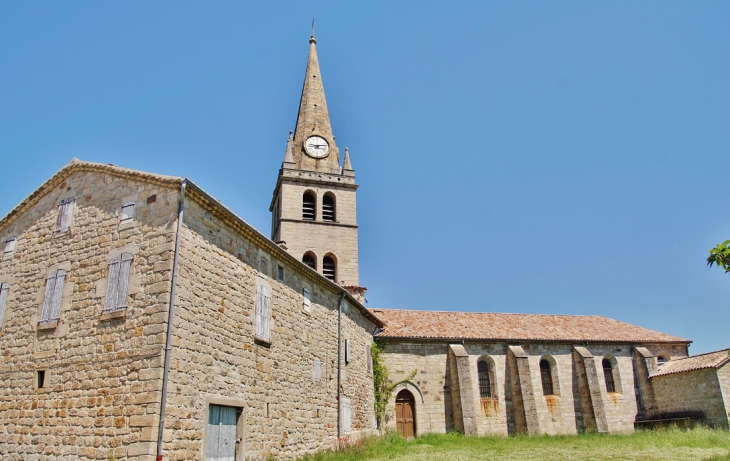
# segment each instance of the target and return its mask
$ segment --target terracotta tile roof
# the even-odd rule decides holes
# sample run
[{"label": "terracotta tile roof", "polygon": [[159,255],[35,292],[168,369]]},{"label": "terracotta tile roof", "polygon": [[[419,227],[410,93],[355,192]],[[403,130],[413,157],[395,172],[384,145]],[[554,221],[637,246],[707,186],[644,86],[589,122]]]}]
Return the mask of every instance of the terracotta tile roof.
[{"label": "terracotta tile roof", "polygon": [[673,343],[688,343],[692,341],[600,316],[523,314],[451,312],[385,309],[370,309],[387,325],[377,336],[392,338],[490,339],[495,340],[529,340],[585,342]]},{"label": "terracotta tile roof", "polygon": [[671,360],[660,366],[656,372],[650,376],[654,377],[703,369],[712,368],[718,368],[726,363],[730,361],[730,349],[721,350],[693,356],[680,358]]}]

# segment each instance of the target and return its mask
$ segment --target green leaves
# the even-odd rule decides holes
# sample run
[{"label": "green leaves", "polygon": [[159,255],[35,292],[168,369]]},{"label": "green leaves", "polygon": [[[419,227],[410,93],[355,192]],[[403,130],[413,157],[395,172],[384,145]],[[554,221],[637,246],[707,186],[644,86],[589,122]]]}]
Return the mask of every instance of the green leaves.
[{"label": "green leaves", "polygon": [[724,269],[726,273],[730,273],[730,240],[726,240],[726,241],[718,245],[714,248],[709,251],[710,255],[707,259],[707,264],[710,268],[711,266],[716,265]]}]

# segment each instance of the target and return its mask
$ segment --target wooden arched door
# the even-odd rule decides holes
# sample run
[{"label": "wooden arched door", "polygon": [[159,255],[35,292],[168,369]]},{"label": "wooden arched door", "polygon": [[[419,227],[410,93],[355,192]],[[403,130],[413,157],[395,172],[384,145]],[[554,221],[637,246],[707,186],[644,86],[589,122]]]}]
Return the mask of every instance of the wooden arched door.
[{"label": "wooden arched door", "polygon": [[401,390],[396,397],[396,421],[398,433],[402,436],[407,438],[411,437],[415,437],[416,430],[415,425],[415,401],[413,396],[408,390]]}]

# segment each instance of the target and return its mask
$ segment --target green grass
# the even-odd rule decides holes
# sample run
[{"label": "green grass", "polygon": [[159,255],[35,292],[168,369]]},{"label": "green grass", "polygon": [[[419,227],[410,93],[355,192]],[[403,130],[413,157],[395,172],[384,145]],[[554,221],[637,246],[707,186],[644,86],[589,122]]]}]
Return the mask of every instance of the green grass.
[{"label": "green grass", "polygon": [[567,461],[630,460],[683,460],[730,461],[730,431],[704,428],[685,430],[671,428],[662,430],[638,431],[629,435],[612,435],[588,434],[561,436],[466,437],[459,434],[430,434],[408,441],[394,434],[364,439],[361,443],[338,452],[321,452],[303,459],[309,461],[369,460],[430,461],[505,460],[524,461],[563,460]]}]

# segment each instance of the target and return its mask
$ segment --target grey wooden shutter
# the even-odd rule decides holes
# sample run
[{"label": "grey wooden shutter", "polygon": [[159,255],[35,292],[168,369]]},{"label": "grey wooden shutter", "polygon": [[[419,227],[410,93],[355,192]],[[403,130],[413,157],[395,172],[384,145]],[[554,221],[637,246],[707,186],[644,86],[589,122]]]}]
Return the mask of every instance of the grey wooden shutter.
[{"label": "grey wooden shutter", "polygon": [[342,404],[343,428],[343,433],[348,436],[351,432],[351,404],[349,400],[343,400]]},{"label": "grey wooden shutter", "polygon": [[122,208],[122,215],[121,220],[124,221],[131,219],[134,217],[135,204],[134,202],[131,202],[124,204]]},{"label": "grey wooden shutter", "polygon": [[119,310],[126,308],[127,303],[127,299],[133,255],[124,252],[121,256],[121,261],[118,279],[116,299],[116,309]]},{"label": "grey wooden shutter", "polygon": [[314,381],[316,382],[320,382],[321,380],[321,363],[319,359],[316,359],[314,365]]},{"label": "grey wooden shutter", "polygon": [[351,340],[347,339],[345,341],[345,363],[349,363],[350,361],[350,341]]},{"label": "grey wooden shutter", "polygon": [[305,287],[304,289],[303,287],[303,307],[306,312],[310,312],[311,310],[311,294],[309,289]]},{"label": "grey wooden shutter", "polygon": [[262,295],[261,291],[263,287],[257,285],[256,290],[256,300],[255,323],[255,336],[259,338],[263,338],[262,329],[262,323],[263,325],[262,316],[263,304]]},{"label": "grey wooden shutter", "polygon": [[370,374],[372,373],[372,352],[371,347],[367,347],[366,350],[366,361],[367,373]]},{"label": "grey wooden shutter", "polygon": [[58,208],[59,212],[56,227],[56,231],[63,232],[67,231],[70,227],[71,217],[73,206],[74,200],[76,199],[72,197],[62,201]]},{"label": "grey wooden shutter", "polygon": [[262,310],[262,338],[270,342],[270,320],[271,316],[270,301],[270,295],[269,291],[267,287],[262,286],[263,309]]},{"label": "grey wooden shutter", "polygon": [[2,327],[5,312],[6,304],[9,288],[9,283],[1,283],[0,286],[0,327]]},{"label": "grey wooden shutter", "polygon": [[58,320],[60,316],[61,305],[62,295],[64,284],[66,272],[65,270],[59,269],[56,275],[56,282],[54,288],[50,316],[49,321]]},{"label": "grey wooden shutter", "polygon": [[15,247],[16,242],[16,238],[9,238],[6,242],[4,250],[4,257],[7,257],[13,254]]},{"label": "grey wooden shutter", "polygon": [[119,279],[121,260],[121,254],[112,259],[109,266],[107,287],[105,304],[104,308],[104,312],[111,312],[116,308]]},{"label": "grey wooden shutter", "polygon": [[46,288],[45,290],[43,306],[41,314],[41,322],[46,322],[50,320],[51,314],[51,308],[53,300],[53,296],[55,288],[56,281],[56,277],[57,273],[54,271],[47,277],[46,282]]}]

